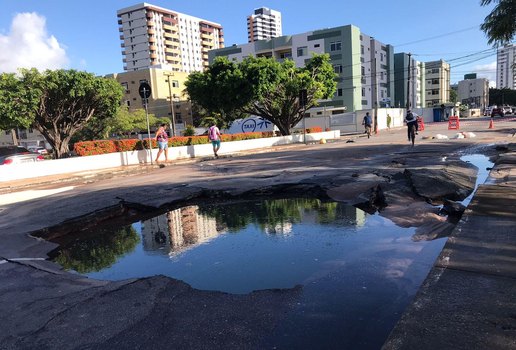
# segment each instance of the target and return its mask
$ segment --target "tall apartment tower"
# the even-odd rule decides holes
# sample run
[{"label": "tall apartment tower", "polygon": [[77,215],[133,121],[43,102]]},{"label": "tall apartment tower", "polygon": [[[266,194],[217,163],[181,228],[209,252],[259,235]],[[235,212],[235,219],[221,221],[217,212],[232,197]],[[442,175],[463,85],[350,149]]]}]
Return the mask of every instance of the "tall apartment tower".
[{"label": "tall apartment tower", "polygon": [[258,40],[262,40],[282,36],[282,28],[281,13],[277,11],[264,7],[253,10],[255,13],[247,17],[248,41],[250,43]]},{"label": "tall apartment tower", "polygon": [[118,10],[117,12],[123,59],[125,71],[132,71],[155,67],[181,72],[201,71],[208,66],[208,51],[212,49],[224,48],[223,30],[221,25],[216,23],[145,3],[136,5]]},{"label": "tall apartment tower", "polygon": [[496,84],[498,89],[507,88],[515,90],[516,88],[516,44],[510,44],[498,49],[497,56],[497,61]]}]

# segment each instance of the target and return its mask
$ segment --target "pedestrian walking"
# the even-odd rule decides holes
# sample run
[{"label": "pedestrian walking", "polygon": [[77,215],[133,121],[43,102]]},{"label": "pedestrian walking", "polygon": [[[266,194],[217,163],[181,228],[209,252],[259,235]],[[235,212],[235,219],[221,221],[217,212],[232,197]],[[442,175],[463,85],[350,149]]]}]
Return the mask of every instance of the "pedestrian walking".
[{"label": "pedestrian walking", "polygon": [[362,126],[363,124],[365,128],[365,132],[363,133],[366,133],[368,138],[370,138],[371,132],[372,123],[372,119],[368,112],[367,112],[363,119]]},{"label": "pedestrian walking", "polygon": [[168,162],[168,134],[166,130],[167,130],[168,125],[164,123],[165,124],[161,124],[159,128],[156,132],[155,139],[157,141],[159,149],[155,160],[157,163],[160,156],[163,152],[164,150],[165,156],[165,161]]},{"label": "pedestrian walking", "polygon": [[387,114],[387,127],[390,131],[390,127],[391,125],[392,119],[390,115],[391,114]]},{"label": "pedestrian walking", "polygon": [[220,149],[221,139],[221,134],[219,129],[216,124],[214,124],[209,128],[208,132],[208,136],[210,141],[211,141],[213,148],[214,155],[217,159],[218,157],[218,150]]}]

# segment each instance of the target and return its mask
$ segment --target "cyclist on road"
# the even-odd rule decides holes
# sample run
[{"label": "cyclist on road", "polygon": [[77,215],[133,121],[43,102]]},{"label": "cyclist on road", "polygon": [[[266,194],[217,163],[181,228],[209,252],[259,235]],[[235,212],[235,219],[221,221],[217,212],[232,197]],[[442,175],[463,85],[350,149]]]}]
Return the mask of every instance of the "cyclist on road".
[{"label": "cyclist on road", "polygon": [[408,141],[414,143],[415,135],[415,133],[416,135],[418,130],[417,119],[414,113],[410,110],[409,111],[408,109],[406,117],[405,115],[405,121],[407,125],[407,129]]}]

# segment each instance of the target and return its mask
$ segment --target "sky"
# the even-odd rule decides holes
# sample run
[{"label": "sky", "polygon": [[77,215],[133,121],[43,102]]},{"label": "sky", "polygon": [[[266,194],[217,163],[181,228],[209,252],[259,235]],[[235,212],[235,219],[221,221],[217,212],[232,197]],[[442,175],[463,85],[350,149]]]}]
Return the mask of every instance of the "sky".
[{"label": "sky", "polygon": [[[478,77],[489,78],[493,87],[496,70],[496,52],[487,42],[486,35],[478,28],[494,6],[480,7],[480,0],[435,0],[431,1],[399,0],[282,0],[210,0],[187,0],[177,1],[155,0],[148,3],[221,24],[224,28],[225,46],[247,43],[247,16],[253,13],[255,8],[266,7],[282,12],[283,35],[299,34],[315,30],[351,24],[356,26],[364,33],[384,43],[393,45],[395,53],[401,52],[412,53],[416,60],[425,62],[442,59],[451,64],[451,83],[457,83],[466,73],[477,73]],[[123,66],[116,11],[142,2],[131,0],[0,0],[0,72],[13,72],[20,67],[35,67],[39,69],[53,69],[62,68],[83,70],[101,75],[123,71]]]}]

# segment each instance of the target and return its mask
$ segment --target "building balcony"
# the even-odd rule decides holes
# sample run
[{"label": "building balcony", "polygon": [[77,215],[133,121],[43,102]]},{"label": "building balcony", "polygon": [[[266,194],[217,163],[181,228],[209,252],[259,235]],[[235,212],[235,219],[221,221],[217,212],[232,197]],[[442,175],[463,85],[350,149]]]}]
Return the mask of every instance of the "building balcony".
[{"label": "building balcony", "polygon": [[165,50],[166,53],[170,53],[175,55],[179,55],[181,52],[179,48],[170,48],[166,47]]},{"label": "building balcony", "polygon": [[150,56],[151,59],[157,59],[158,57],[159,56],[155,53],[151,53]]},{"label": "building balcony", "polygon": [[124,35],[120,35],[120,40],[124,40]]},{"label": "building balcony", "polygon": [[148,39],[149,43],[155,43],[157,41],[155,37],[149,37]]},{"label": "building balcony", "polygon": [[125,56],[126,54],[126,50],[122,50],[122,55]]},{"label": "building balcony", "polygon": [[122,49],[123,48],[125,48],[125,44],[123,41],[121,44]]},{"label": "building balcony", "polygon": [[149,35],[153,35],[157,32],[152,28],[150,29],[148,29],[147,32]]},{"label": "building balcony", "polygon": [[201,33],[201,38],[204,39],[212,39],[212,35],[210,34]]},{"label": "building balcony", "polygon": [[203,52],[202,59],[206,60],[210,59],[209,58],[208,54],[204,53]]},{"label": "building balcony", "polygon": [[164,33],[164,37],[167,39],[175,39],[179,40],[179,34],[175,32],[173,33]]},{"label": "building balcony", "polygon": [[201,41],[202,46],[206,46],[212,48],[214,46],[213,42],[203,40],[202,43]]},{"label": "building balcony", "polygon": [[122,20],[120,17],[118,20],[118,24],[121,25],[122,25]]},{"label": "building balcony", "polygon": [[154,26],[155,25],[153,21],[147,21],[147,26]]},{"label": "building balcony", "polygon": [[157,51],[157,46],[155,45],[150,45],[149,48],[150,51]]},{"label": "building balcony", "polygon": [[123,27],[119,27],[119,32],[123,32]]},{"label": "building balcony", "polygon": [[224,37],[219,37],[219,41],[220,43],[224,43]]},{"label": "building balcony", "polygon": [[178,23],[178,21],[176,19],[167,17],[162,17],[162,21],[164,25],[177,25]]}]

